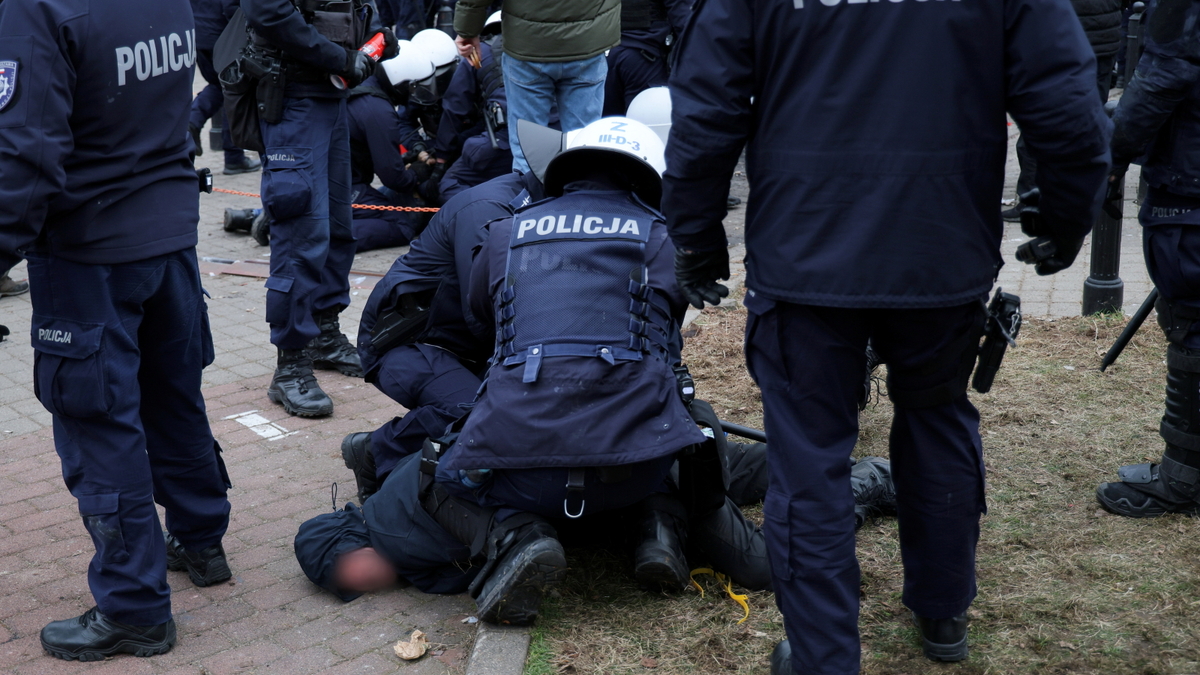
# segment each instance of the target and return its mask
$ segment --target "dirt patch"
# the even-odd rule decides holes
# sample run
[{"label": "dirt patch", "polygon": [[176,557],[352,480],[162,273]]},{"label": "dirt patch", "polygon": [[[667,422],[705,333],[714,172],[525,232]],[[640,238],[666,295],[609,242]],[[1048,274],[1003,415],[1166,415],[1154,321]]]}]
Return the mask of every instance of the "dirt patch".
[{"label": "dirt patch", "polygon": [[[1119,465],[1158,459],[1163,445],[1156,431],[1162,413],[1165,343],[1151,320],[1108,373],[1097,372],[1100,358],[1124,325],[1124,318],[1028,320],[1017,348],[1011,349],[990,395],[971,395],[980,410],[988,475],[988,503],[978,555],[979,596],[971,611],[971,658],[958,666],[940,666],[924,660],[900,598],[902,574],[894,519],[868,524],[857,537],[864,595],[860,620],[864,674],[964,673],[1163,674],[1200,672],[1200,639],[1196,618],[1200,595],[1200,520],[1174,516],[1149,521],[1127,520],[1101,512],[1092,494],[1098,482],[1114,479]],[[627,558],[584,551],[571,556],[572,571],[535,630],[530,673],[763,673],[774,644],[783,637],[782,620],[769,593],[750,593],[751,618],[738,626],[742,611],[710,580],[704,598],[692,590],[677,596],[653,596],[637,589],[629,575]],[[727,420],[762,428],[761,397],[745,370],[742,347],[745,311],[733,307],[705,310],[684,352],[701,395]],[[886,397],[864,411],[857,456],[885,455],[891,409]]]}]

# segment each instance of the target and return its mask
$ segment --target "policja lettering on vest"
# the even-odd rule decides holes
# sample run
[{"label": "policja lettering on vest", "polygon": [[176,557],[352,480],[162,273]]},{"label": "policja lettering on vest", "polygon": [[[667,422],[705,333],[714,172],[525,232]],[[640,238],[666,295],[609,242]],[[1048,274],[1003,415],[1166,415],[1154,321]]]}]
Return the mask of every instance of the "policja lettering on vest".
[{"label": "policja lettering on vest", "polygon": [[[524,219],[519,222],[514,241],[525,240],[526,234],[530,233],[530,239],[558,238],[552,235],[576,235],[581,234],[590,236],[570,238],[603,238],[607,235],[632,235],[636,239],[642,239],[642,233],[649,233],[649,225],[618,215],[589,215],[576,213],[572,214],[547,215],[537,219]],[[567,225],[569,218],[572,225]],[[610,224],[604,226],[605,221]]]},{"label": "policja lettering on vest", "polygon": [[[191,68],[195,61],[196,50],[195,29],[185,31],[182,39],[178,33],[173,33],[137,43],[132,47],[121,46],[115,49],[118,73],[118,86],[124,86],[126,82],[126,74],[132,69],[136,69],[135,74],[138,80],[142,81],[168,73]],[[180,52],[179,48],[184,46],[186,38],[186,51]]]}]

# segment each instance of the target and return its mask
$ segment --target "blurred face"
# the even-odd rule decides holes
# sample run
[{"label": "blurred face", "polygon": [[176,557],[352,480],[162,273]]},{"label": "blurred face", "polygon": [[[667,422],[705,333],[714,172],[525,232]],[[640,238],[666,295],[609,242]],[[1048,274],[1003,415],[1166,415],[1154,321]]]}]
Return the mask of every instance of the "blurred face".
[{"label": "blurred face", "polygon": [[365,547],[342,554],[338,559],[335,566],[334,583],[340,589],[358,592],[370,592],[384,589],[396,583],[397,575],[391,564],[371,547]]}]

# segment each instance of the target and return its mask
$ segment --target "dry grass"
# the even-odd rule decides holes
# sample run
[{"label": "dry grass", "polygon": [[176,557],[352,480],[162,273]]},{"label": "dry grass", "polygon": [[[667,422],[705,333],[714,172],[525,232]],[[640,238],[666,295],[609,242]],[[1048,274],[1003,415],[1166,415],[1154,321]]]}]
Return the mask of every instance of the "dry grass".
[{"label": "dry grass", "polygon": [[[1127,520],[1101,512],[1092,494],[1097,482],[1114,479],[1118,465],[1157,460],[1163,445],[1156,431],[1162,408],[1165,343],[1151,321],[1107,374],[1097,372],[1100,357],[1125,324],[1123,318],[1028,320],[1017,349],[1010,350],[991,395],[972,395],[982,414],[990,510],[984,521],[978,564],[980,592],[972,611],[970,660],[950,667],[923,660],[900,599],[901,577],[895,522],[888,519],[867,525],[858,536],[863,578],[861,626],[864,674],[949,672],[977,674],[1038,673],[1155,674],[1200,672],[1200,637],[1196,619],[1200,601],[1200,520],[1175,516],[1149,521]],[[770,650],[783,633],[771,594],[751,594],[752,617],[739,627],[740,610],[713,586],[705,599],[692,591],[676,597],[651,596],[638,590],[627,575],[627,560],[589,551],[572,556],[572,573],[536,628],[528,673],[765,673]],[[754,426],[761,425],[761,400],[743,365],[741,346],[744,309],[707,309],[685,353],[701,393],[724,418]],[[885,455],[890,406],[885,400],[864,411],[858,455]]]}]

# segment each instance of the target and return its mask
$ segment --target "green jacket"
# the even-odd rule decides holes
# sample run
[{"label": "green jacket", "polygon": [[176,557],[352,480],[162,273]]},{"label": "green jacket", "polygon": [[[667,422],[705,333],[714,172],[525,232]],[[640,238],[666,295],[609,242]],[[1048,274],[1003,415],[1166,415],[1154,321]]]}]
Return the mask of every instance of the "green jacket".
[{"label": "green jacket", "polygon": [[[506,0],[504,4],[502,26],[505,53],[516,59],[539,62],[558,62],[582,60],[596,56],[620,43],[621,19],[621,0]],[[454,27],[459,36],[470,38],[478,36],[488,15],[491,0],[457,0]]]}]

